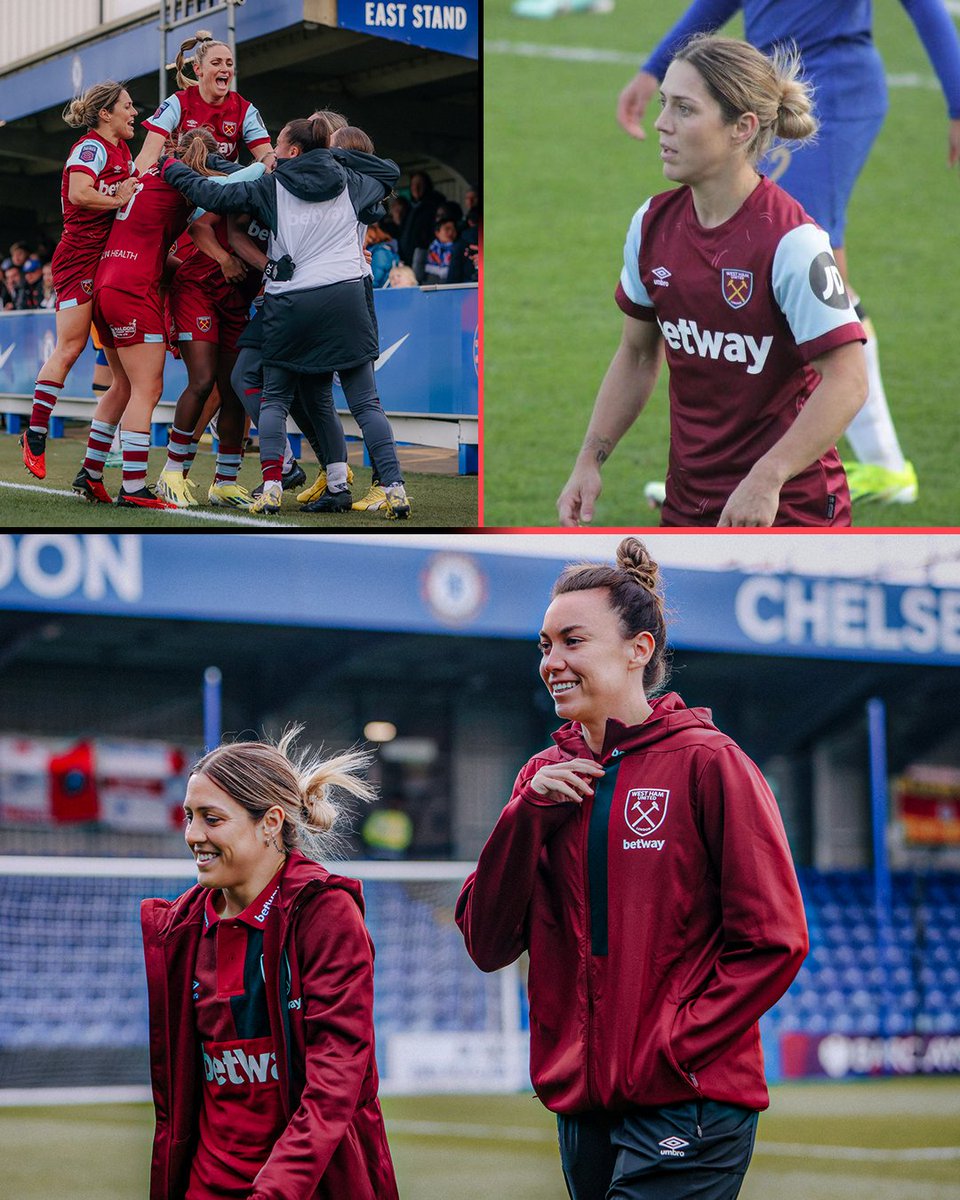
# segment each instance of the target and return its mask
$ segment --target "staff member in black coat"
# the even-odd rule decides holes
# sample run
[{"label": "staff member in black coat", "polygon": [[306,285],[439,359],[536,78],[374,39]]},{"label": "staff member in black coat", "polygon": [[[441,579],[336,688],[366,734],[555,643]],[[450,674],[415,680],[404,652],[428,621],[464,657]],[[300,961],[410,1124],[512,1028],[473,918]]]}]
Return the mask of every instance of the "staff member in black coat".
[{"label": "staff member in black coat", "polygon": [[[270,230],[263,316],[264,385],[259,424],[260,450],[264,487],[250,511],[280,512],[282,492],[281,476],[286,420],[297,376],[326,376],[336,371],[361,428],[380,488],[374,488],[363,506],[382,509],[387,517],[404,519],[410,513],[392,431],[376,394],[373,365],[379,354],[376,329],[366,297],[357,223],[371,221],[370,211],[386,199],[400,175],[396,163],[358,152],[329,149],[330,127],[322,116],[291,121],[278,135],[276,171],[250,183],[235,184],[231,196],[171,158],[163,164],[163,178],[209,212],[249,212]],[[328,486],[332,494],[341,485],[328,472]]]}]

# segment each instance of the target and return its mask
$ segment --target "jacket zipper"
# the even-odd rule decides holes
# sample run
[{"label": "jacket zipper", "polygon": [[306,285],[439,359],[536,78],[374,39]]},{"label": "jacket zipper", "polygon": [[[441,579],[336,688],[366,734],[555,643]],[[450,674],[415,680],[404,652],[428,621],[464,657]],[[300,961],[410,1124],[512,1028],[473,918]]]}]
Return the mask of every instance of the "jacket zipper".
[{"label": "jacket zipper", "polygon": [[581,856],[583,869],[583,886],[584,906],[587,918],[584,924],[582,943],[587,1010],[585,1037],[585,1089],[587,1102],[590,1106],[594,1106],[592,1082],[592,1032],[594,1017],[594,1002],[591,977],[592,913],[590,906],[589,869],[589,817],[583,822],[582,835]]}]

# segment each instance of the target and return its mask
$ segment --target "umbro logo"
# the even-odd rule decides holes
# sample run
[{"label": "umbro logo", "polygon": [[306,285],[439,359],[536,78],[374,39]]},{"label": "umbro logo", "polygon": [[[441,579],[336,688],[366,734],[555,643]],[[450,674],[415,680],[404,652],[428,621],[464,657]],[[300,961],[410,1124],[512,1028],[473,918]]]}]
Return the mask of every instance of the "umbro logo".
[{"label": "umbro logo", "polygon": [[672,1136],[662,1140],[658,1143],[660,1149],[661,1156],[680,1157],[685,1157],[684,1150],[689,1144],[689,1142],[676,1136]]},{"label": "umbro logo", "polygon": [[656,284],[666,287],[669,286],[669,280],[671,277],[671,272],[666,268],[661,266],[651,270]]}]

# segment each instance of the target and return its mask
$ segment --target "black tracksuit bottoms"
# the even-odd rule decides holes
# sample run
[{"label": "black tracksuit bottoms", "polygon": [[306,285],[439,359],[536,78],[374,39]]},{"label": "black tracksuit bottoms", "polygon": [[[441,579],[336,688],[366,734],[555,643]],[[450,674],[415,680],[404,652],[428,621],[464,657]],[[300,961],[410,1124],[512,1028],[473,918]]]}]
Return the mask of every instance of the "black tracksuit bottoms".
[{"label": "black tracksuit bottoms", "polygon": [[736,1200],[752,1155],[758,1120],[758,1112],[718,1101],[695,1100],[653,1108],[638,1108],[625,1113],[593,1112],[569,1116],[558,1115],[559,1146],[564,1176],[571,1200]]}]

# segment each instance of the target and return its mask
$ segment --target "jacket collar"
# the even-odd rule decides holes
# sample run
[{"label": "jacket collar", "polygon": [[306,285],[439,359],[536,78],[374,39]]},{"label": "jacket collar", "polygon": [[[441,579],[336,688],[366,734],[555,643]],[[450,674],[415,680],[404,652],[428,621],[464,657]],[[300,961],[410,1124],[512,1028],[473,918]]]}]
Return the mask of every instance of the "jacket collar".
[{"label": "jacket collar", "polygon": [[710,710],[703,708],[687,708],[678,693],[670,692],[651,700],[652,711],[648,719],[638,725],[627,725],[615,718],[607,718],[603,744],[600,754],[595,754],[586,742],[580,722],[567,722],[551,736],[559,748],[572,757],[594,758],[601,763],[628,753],[639,751],[662,741],[679,731],[698,726],[713,728]]},{"label": "jacket collar", "polygon": [[[365,911],[361,882],[357,880],[332,874],[299,851],[292,851],[280,878],[280,892],[277,902],[284,928],[303,894],[329,887],[339,887],[349,892],[363,915]],[[157,925],[160,936],[165,939],[179,936],[189,929],[203,924],[205,907],[209,891],[197,884],[171,903],[154,902],[160,910]]]}]

